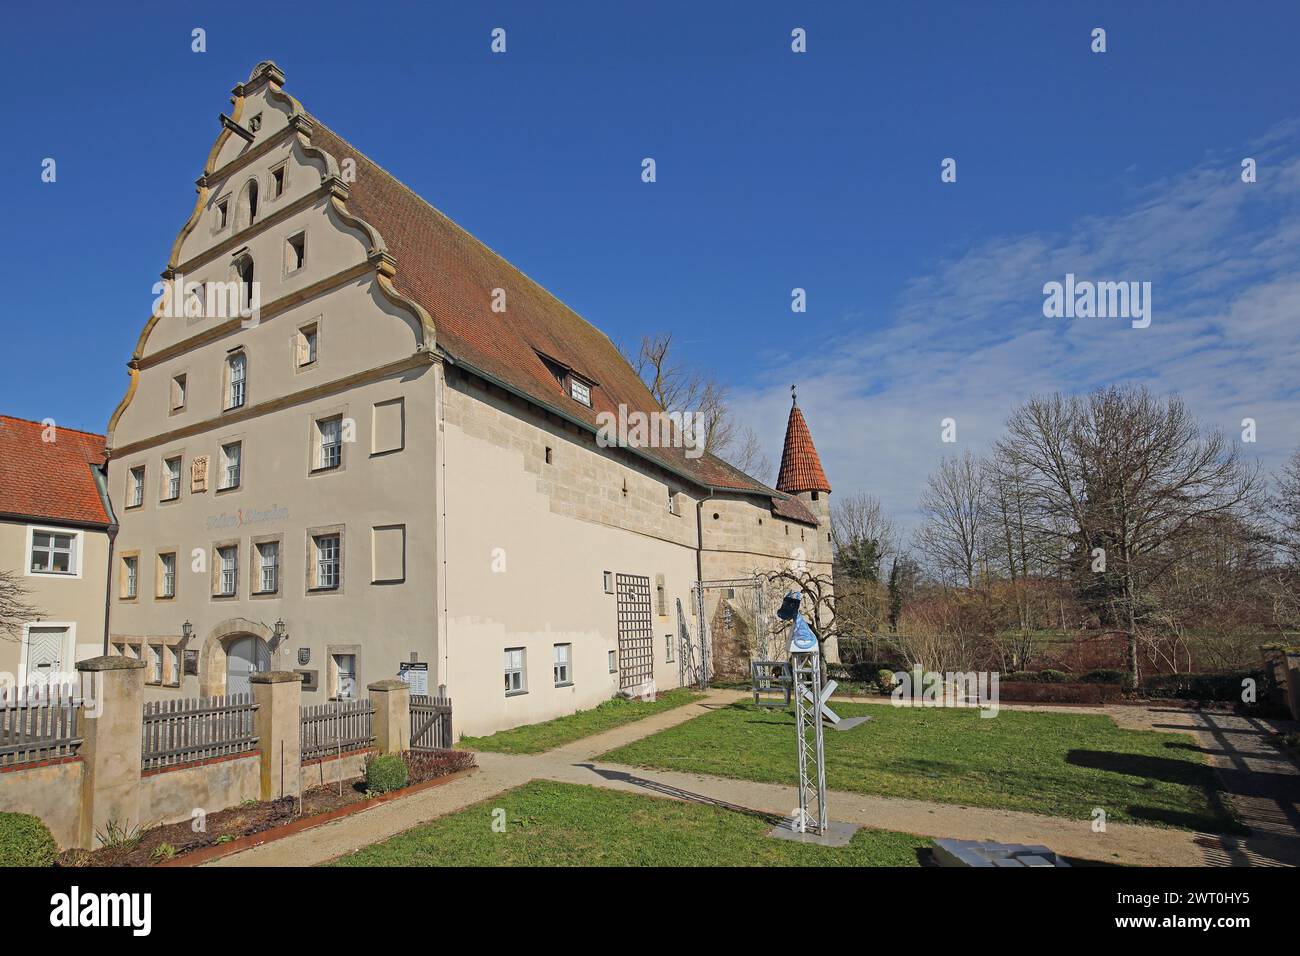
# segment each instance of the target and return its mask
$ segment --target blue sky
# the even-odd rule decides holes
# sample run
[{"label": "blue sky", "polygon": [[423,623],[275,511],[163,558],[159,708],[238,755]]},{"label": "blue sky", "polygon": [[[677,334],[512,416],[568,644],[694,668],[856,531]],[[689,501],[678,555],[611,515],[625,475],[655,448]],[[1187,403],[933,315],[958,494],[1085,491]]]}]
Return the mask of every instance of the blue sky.
[{"label": "blue sky", "polygon": [[[704,3],[258,4],[255,15],[231,16],[219,4],[26,4],[8,9],[0,50],[6,65],[4,144],[0,145],[0,268],[7,291],[0,412],[102,431],[126,384],[125,368],[172,241],[193,205],[194,186],[232,88],[260,59],[275,59],[303,105],[614,338],[632,345],[643,332],[673,331],[687,358],[730,384],[740,412],[777,455],[793,380],[836,491],[873,491],[898,515],[913,508],[917,485],[941,454],[985,447],[1012,406],[1032,392],[1128,380],[1183,393],[1203,420],[1236,434],[1243,415],[1259,420],[1258,455],[1271,467],[1300,442],[1296,334],[1300,313],[1300,63],[1294,53],[1300,10],[1296,2],[708,4]],[[1070,272],[1094,278],[1153,281],[1154,324],[1141,331],[1117,321],[1044,319],[1041,286]],[[939,443],[939,419],[958,419],[958,446]],[[1259,182],[1240,183],[1241,157],[1259,159]],[[807,288],[809,313],[790,314],[790,289]],[[507,29],[508,53],[489,53],[489,31]],[[807,29],[808,53],[790,52],[791,28]],[[640,160],[655,157],[659,181],[640,182]],[[1089,32],[1107,29],[1107,53],[1091,54]],[[940,183],[942,158],[957,159],[957,183]],[[58,182],[40,182],[42,158],[57,159]],[[207,29],[207,53],[190,52],[192,28]]]}]

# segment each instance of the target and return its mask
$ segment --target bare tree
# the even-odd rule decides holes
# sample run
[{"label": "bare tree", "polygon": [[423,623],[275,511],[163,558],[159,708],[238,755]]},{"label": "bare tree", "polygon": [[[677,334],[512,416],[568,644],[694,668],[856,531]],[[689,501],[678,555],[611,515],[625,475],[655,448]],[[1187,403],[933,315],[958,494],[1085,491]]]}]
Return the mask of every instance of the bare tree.
[{"label": "bare tree", "polygon": [[968,451],[961,456],[944,459],[937,470],[930,475],[921,495],[919,506],[924,521],[917,533],[917,545],[923,557],[934,569],[937,576],[946,583],[975,588],[980,577],[991,532],[988,508],[988,480],[984,463]]},{"label": "bare tree", "polygon": [[1029,498],[1031,527],[1045,535],[1064,529],[1068,538],[1058,550],[1084,600],[1103,622],[1127,634],[1130,680],[1139,680],[1138,648],[1144,628],[1160,625],[1155,587],[1171,570],[1201,552],[1209,538],[1193,531],[1223,520],[1246,520],[1259,507],[1258,471],[1247,466],[1219,432],[1204,433],[1180,398],[1157,399],[1147,389],[1113,386],[1079,397],[1054,396],[1031,399],[1013,412],[998,454],[1023,471]]},{"label": "bare tree", "polygon": [[874,543],[874,551],[881,565],[897,553],[897,533],[895,525],[885,513],[879,500],[866,492],[858,492],[836,498],[831,507],[831,528],[832,538],[836,551],[857,546],[867,542]]},{"label": "bare tree", "polygon": [[671,332],[642,337],[636,356],[627,358],[664,411],[699,413],[702,417],[705,451],[725,460],[743,472],[762,481],[769,481],[773,470],[770,461],[763,455],[757,434],[734,418],[728,399],[726,387],[713,378],[678,362],[672,348]]},{"label": "bare tree", "polygon": [[1300,449],[1297,449],[1283,466],[1281,473],[1277,480],[1278,492],[1271,502],[1279,529],[1281,543],[1286,550],[1293,564],[1300,565]]},{"label": "bare tree", "polygon": [[38,620],[43,616],[42,612],[28,602],[28,591],[15,573],[8,571],[0,571],[0,638],[16,641],[21,641],[23,625],[33,620]]}]

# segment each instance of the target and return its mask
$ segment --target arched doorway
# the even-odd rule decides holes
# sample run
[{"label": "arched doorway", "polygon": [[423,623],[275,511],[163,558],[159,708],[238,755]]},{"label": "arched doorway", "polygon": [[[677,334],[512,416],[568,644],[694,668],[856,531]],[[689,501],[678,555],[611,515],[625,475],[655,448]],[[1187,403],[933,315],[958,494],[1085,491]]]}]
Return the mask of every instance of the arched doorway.
[{"label": "arched doorway", "polygon": [[270,649],[274,634],[271,628],[259,622],[240,617],[226,619],[215,626],[204,638],[200,652],[199,676],[200,696],[206,697],[250,692],[249,677],[254,672],[274,670],[273,654]]},{"label": "arched doorway", "polygon": [[265,641],[255,635],[246,634],[233,637],[226,643],[226,695],[251,693],[251,685],[250,678],[253,673],[263,672],[271,670],[270,651]]}]

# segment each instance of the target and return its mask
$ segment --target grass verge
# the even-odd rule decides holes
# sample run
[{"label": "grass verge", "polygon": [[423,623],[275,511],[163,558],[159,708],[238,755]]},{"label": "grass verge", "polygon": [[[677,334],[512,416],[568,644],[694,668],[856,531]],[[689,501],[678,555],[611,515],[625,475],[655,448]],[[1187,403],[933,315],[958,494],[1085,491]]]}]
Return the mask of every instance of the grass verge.
[{"label": "grass verge", "polygon": [[462,738],[457,747],[463,749],[518,754],[538,753],[688,704],[705,696],[686,687],[662,693],[652,701],[618,698],[606,701],[594,708],[544,722],[505,730],[486,737]]},{"label": "grass verge", "polygon": [[[772,824],[767,818],[714,806],[550,781],[533,781],[455,813],[330,862],[338,866],[917,866],[919,853],[931,844],[927,838],[889,831],[861,830],[846,848],[824,848],[765,837]],[[494,830],[495,820],[504,820],[504,831]]]},{"label": "grass verge", "polygon": [[[976,710],[859,705],[833,701],[833,709],[843,717],[869,713],[873,720],[843,733],[827,729],[825,736],[827,779],[830,789],[955,804],[1017,810],[1089,820],[1100,807],[1108,820],[1224,832],[1242,832],[1220,794],[1217,778],[1192,738],[1184,734],[1120,729],[1107,716],[1001,710],[994,718],[981,718]],[[602,761],[790,785],[796,782],[793,714],[760,709],[742,701],[603,754]]]}]

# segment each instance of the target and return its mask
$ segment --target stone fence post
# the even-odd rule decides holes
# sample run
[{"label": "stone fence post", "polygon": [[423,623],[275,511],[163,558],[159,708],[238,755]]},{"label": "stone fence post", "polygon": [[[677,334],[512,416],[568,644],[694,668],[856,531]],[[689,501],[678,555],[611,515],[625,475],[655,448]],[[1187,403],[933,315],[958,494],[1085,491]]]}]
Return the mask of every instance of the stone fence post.
[{"label": "stone fence post", "polygon": [[84,698],[82,743],[80,748],[82,775],[78,844],[81,848],[95,849],[97,835],[111,822],[125,828],[140,827],[140,785],[142,765],[143,704],[145,661],[121,656],[101,656],[77,663]]},{"label": "stone fence post", "polygon": [[409,685],[400,679],[390,678],[373,682],[368,685],[371,700],[374,706],[373,728],[375,736],[375,748],[381,753],[400,753],[409,748],[410,732]]},{"label": "stone fence post", "polygon": [[298,794],[300,789],[301,739],[301,692],[302,674],[290,671],[269,671],[249,675],[253,698],[258,707],[255,713],[254,725],[260,753],[260,795],[263,800]]}]

